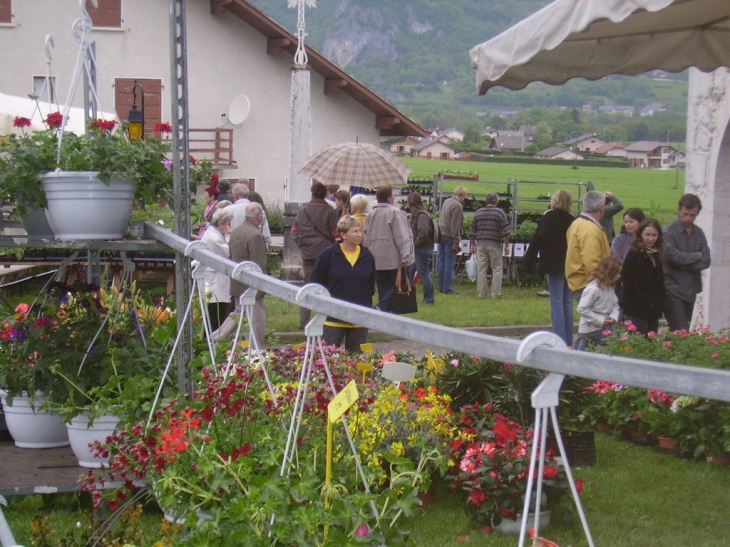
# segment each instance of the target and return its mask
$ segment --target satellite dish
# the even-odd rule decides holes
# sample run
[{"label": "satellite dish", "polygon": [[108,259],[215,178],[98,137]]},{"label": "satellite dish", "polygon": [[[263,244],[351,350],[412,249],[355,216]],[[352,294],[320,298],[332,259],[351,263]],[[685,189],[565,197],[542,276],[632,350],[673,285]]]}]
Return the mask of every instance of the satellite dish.
[{"label": "satellite dish", "polygon": [[248,116],[250,112],[250,102],[247,96],[243,95],[239,95],[233,99],[230,105],[228,115],[228,120],[235,125],[240,125]]}]

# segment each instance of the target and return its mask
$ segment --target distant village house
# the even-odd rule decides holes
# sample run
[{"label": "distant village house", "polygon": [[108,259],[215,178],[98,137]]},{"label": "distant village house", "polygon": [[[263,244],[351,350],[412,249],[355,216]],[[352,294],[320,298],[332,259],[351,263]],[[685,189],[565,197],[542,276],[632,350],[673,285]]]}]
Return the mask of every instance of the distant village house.
[{"label": "distant village house", "polygon": [[540,159],[548,159],[571,160],[583,160],[585,157],[567,148],[559,147],[549,147],[535,154],[535,158]]}]

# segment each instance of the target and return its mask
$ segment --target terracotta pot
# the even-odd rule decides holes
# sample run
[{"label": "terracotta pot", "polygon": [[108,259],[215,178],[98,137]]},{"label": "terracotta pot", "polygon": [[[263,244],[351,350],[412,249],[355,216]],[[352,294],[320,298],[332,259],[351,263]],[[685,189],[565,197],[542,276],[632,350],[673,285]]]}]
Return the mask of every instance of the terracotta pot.
[{"label": "terracotta pot", "polygon": [[435,482],[432,482],[428,490],[424,492],[418,492],[417,497],[421,502],[421,507],[424,508],[428,507],[433,504],[436,500],[435,489]]},{"label": "terracotta pot", "polygon": [[672,438],[660,436],[657,438],[659,447],[664,449],[671,450],[678,450],[679,448]]},{"label": "terracotta pot", "polygon": [[601,422],[597,422],[596,424],[596,428],[598,431],[609,432],[613,431],[613,426],[612,426],[607,423]]}]

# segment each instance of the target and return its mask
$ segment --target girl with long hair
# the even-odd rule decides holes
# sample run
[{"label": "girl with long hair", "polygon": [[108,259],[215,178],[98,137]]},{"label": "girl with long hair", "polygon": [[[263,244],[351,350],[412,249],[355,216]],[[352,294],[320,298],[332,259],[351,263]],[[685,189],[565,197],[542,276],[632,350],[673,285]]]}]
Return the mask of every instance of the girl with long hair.
[{"label": "girl with long hair", "polygon": [[618,299],[615,293],[615,287],[621,275],[622,264],[620,260],[611,256],[603,257],[588,277],[588,283],[583,292],[577,310],[580,316],[578,350],[582,351],[586,349],[589,342],[600,344],[604,337],[611,333],[615,328],[618,319],[619,311]]},{"label": "girl with long hair", "polygon": [[631,322],[637,330],[646,336],[650,332],[656,333],[664,305],[665,290],[662,263],[664,248],[663,236],[661,227],[656,219],[645,219],[634,233],[630,249],[625,258],[621,275],[623,284],[623,290],[621,301],[626,320]]}]

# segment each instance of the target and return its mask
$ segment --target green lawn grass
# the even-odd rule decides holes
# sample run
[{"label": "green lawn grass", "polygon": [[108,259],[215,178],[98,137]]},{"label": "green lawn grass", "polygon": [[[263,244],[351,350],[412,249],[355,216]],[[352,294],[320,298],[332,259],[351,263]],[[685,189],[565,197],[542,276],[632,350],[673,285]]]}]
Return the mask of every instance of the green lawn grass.
[{"label": "green lawn grass", "polygon": [[[612,191],[623,203],[625,208],[638,207],[654,216],[663,224],[672,220],[676,213],[678,200],[684,191],[684,171],[630,168],[581,167],[578,161],[578,169],[573,169],[572,164],[552,165],[438,160],[421,158],[403,158],[404,162],[412,169],[411,178],[433,179],[433,175],[444,169],[478,172],[481,180],[498,181],[494,183],[481,183],[465,181],[445,181],[445,189],[451,191],[458,185],[464,185],[470,193],[483,195],[492,191],[506,191],[508,178],[524,181],[557,182],[565,185],[523,183],[519,187],[519,195],[524,198],[533,198],[541,194],[552,193],[563,186],[577,197],[577,187],[575,183],[591,180],[599,191]],[[526,208],[545,209],[541,205],[533,203]]]},{"label": "green lawn grass", "polygon": [[[535,294],[544,287],[517,287],[507,280],[503,284],[501,299],[477,299],[476,284],[465,278],[462,282],[457,278],[455,285],[458,295],[445,295],[437,292],[434,305],[419,304],[419,312],[408,317],[432,323],[456,327],[469,327],[515,325],[550,324],[550,314],[549,299]],[[299,308],[293,304],[274,298],[265,298],[267,314],[267,331],[282,332],[298,331],[299,317]],[[416,284],[419,303],[423,296],[421,284]]]}]

